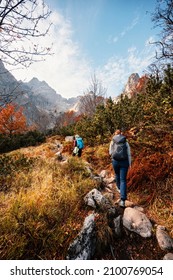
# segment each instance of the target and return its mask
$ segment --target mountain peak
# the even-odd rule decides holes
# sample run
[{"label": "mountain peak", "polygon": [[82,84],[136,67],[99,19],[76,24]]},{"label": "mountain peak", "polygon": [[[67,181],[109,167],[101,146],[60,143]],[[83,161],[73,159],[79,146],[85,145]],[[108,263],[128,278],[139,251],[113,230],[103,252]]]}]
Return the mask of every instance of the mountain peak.
[{"label": "mountain peak", "polygon": [[128,96],[130,98],[131,98],[136,87],[139,81],[140,77],[138,73],[132,73],[129,77],[123,93],[124,94]]},{"label": "mountain peak", "polygon": [[39,82],[38,78],[34,77],[30,80],[30,83],[38,83]]},{"label": "mountain peak", "polygon": [[40,85],[44,85],[48,86],[48,84],[44,81],[40,81],[38,78],[34,77],[27,83],[31,86],[35,86],[33,87],[38,86],[40,87]]}]

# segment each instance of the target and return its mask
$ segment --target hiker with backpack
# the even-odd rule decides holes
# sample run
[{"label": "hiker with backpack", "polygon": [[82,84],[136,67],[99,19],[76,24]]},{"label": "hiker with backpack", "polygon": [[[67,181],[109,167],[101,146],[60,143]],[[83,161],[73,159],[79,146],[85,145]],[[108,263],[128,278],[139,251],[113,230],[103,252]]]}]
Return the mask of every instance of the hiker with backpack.
[{"label": "hiker with backpack", "polygon": [[74,140],[74,145],[73,156],[78,155],[76,156],[81,157],[83,148],[84,148],[84,143],[82,137],[78,136],[80,135],[75,135]]},{"label": "hiker with backpack", "polygon": [[109,147],[109,153],[112,159],[112,163],[115,174],[115,179],[117,187],[117,189],[120,193],[121,200],[120,201],[119,205],[124,208],[125,206],[125,201],[127,198],[127,186],[126,179],[128,170],[131,165],[131,155],[129,143],[128,143],[126,138],[122,133],[120,129],[116,130]]}]

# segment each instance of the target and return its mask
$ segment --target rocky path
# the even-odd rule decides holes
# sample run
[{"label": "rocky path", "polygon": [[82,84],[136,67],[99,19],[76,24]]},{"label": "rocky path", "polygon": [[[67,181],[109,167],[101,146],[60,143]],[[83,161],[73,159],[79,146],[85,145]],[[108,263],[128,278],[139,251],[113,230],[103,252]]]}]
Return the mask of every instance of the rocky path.
[{"label": "rocky path", "polygon": [[[136,205],[131,201],[126,200],[124,209],[119,206],[120,195],[117,190],[114,178],[109,176],[107,171],[103,170],[98,176],[93,175],[91,170],[90,173],[92,179],[101,182],[100,189],[93,189],[84,197],[84,203],[92,209],[86,217],[82,228],[75,240],[70,245],[68,251],[67,259],[79,259],[83,260],[90,259],[95,259],[140,260],[153,260],[168,259],[173,260],[173,240],[169,235],[166,229],[162,225],[158,225],[148,219],[143,208]],[[61,161],[68,160],[68,158],[64,157],[61,152],[62,150],[60,145],[59,150],[56,154],[57,159]],[[106,216],[106,223],[101,223],[101,227],[98,227],[99,220],[102,220],[102,216]],[[89,168],[88,162],[86,168]],[[102,233],[102,238],[99,237]]]},{"label": "rocky path", "polygon": [[[85,219],[83,227],[81,231],[69,248],[67,259],[96,259],[141,260],[149,259],[153,260],[160,259],[173,259],[173,240],[169,235],[163,226],[152,223],[147,217],[143,208],[142,208],[130,201],[126,201],[126,208],[119,207],[119,195],[114,182],[114,178],[109,178],[106,171],[102,171],[95,180],[102,180],[102,187],[100,190],[94,189],[87,194],[84,199],[85,203],[86,204],[93,209],[92,213]],[[97,223],[98,217],[105,215],[106,212],[107,223],[104,228],[97,228]],[[99,230],[101,230],[103,237],[101,238],[98,237],[100,234]],[[108,241],[103,240],[104,237]],[[111,235],[109,230],[113,233]]]}]

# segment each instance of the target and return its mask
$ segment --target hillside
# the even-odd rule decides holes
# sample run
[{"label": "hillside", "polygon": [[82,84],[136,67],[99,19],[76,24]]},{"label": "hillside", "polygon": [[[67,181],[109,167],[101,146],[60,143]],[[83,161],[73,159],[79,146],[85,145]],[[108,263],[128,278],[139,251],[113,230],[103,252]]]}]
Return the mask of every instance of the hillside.
[{"label": "hillside", "polygon": [[[86,206],[83,200],[85,195],[94,188],[100,189],[104,186],[98,181],[92,179],[90,172],[96,175],[102,170],[106,170],[110,178],[113,174],[108,151],[109,143],[93,147],[85,146],[82,160],[71,156],[72,148],[72,143],[64,141],[62,136],[48,137],[46,143],[35,147],[23,148],[0,156],[1,184],[0,194],[1,198],[0,219],[1,224],[0,233],[0,259],[65,259],[69,245],[79,232],[87,215],[93,211],[90,207]],[[142,207],[152,222],[153,226],[160,224],[166,227],[169,233],[173,238],[173,221],[172,216],[173,212],[172,193],[173,173],[172,152],[159,154],[160,140],[164,136],[167,140],[167,144],[161,146],[166,148],[172,139],[172,134],[164,132],[159,132],[160,138],[155,137],[151,131],[142,131],[134,136],[134,130],[126,132],[132,148],[133,164],[128,177],[128,200],[135,204]],[[106,223],[106,213],[101,211],[97,219],[97,227],[98,237],[97,248],[94,259],[137,259],[163,259],[164,253],[159,247],[154,237],[147,239],[142,239],[137,235],[133,234],[134,240],[131,235],[127,235],[125,231],[122,238],[117,241],[111,233],[111,229]],[[64,161],[58,161],[56,153],[60,148]],[[113,202],[115,206],[119,194],[114,191]],[[114,258],[111,252],[110,245],[114,253]],[[121,215],[123,210],[119,209]]]}]

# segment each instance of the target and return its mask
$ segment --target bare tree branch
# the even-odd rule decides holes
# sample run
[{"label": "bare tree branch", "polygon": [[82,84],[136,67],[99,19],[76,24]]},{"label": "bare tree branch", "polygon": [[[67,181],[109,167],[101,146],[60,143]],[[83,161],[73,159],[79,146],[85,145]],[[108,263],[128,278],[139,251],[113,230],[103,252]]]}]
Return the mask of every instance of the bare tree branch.
[{"label": "bare tree branch", "polygon": [[80,111],[83,115],[84,114],[91,116],[93,115],[98,105],[104,104],[107,89],[103,87],[101,82],[97,79],[96,75],[94,74],[91,78],[91,82],[89,88],[85,91],[83,96],[80,99],[79,104],[80,102],[79,108],[80,106]]},{"label": "bare tree branch", "polygon": [[161,35],[161,39],[153,43],[158,47],[158,51],[156,53],[156,58],[159,60],[173,60],[173,0],[165,0],[161,1],[157,0],[157,6],[155,11],[152,15],[152,19],[155,24],[155,27],[158,27],[162,29]]},{"label": "bare tree branch", "polygon": [[[51,13],[51,12],[45,4],[43,0],[19,0],[21,1],[13,0],[2,0],[0,3],[0,46],[1,60],[12,65],[20,64],[23,66],[28,67],[31,63],[35,61],[42,60],[44,56],[50,54],[50,47],[43,47],[38,44],[40,43],[33,42],[33,38],[37,38],[46,36],[48,34],[51,24],[46,22]],[[45,21],[44,27],[43,29],[43,24]]]}]

